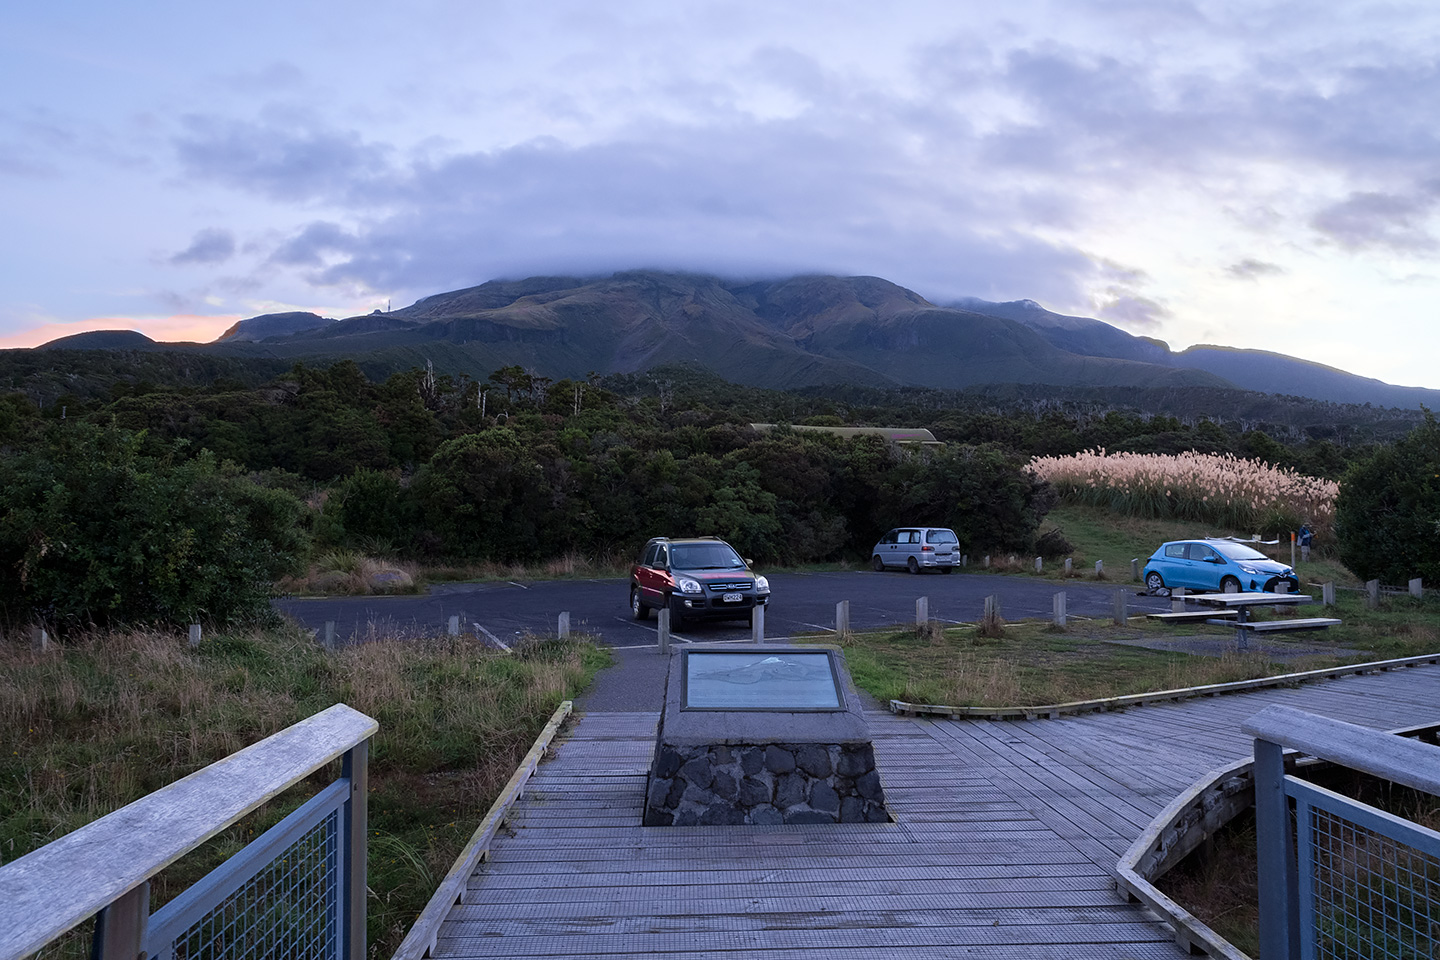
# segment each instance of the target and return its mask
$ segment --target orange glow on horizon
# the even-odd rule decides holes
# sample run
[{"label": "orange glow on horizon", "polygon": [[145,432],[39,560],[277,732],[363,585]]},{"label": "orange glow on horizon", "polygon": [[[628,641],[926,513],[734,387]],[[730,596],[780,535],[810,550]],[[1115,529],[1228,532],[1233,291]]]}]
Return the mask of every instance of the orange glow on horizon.
[{"label": "orange glow on horizon", "polygon": [[177,314],[163,317],[115,317],[97,318],[68,322],[52,322],[43,324],[26,331],[0,337],[0,349],[31,348],[64,337],[100,330],[116,330],[137,331],[158,342],[209,342],[214,340],[233,324],[244,317],[240,314],[218,316],[210,315]]}]

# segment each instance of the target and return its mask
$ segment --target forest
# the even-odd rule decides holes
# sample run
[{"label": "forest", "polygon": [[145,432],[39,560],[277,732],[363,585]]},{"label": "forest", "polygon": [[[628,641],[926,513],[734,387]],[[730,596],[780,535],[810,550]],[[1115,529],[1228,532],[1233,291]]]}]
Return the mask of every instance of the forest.
[{"label": "forest", "polygon": [[[344,548],[423,561],[536,562],[566,554],[625,559],[651,535],[715,534],[761,562],[791,565],[862,558],[879,534],[895,524],[923,522],[953,527],[968,551],[1063,551],[1062,543],[1037,543],[1037,532],[1056,495],[1026,467],[1032,457],[1065,455],[1092,448],[1147,453],[1194,451],[1258,459],[1312,476],[1336,479],[1392,428],[1396,418],[1351,411],[1324,420],[1323,429],[1128,410],[1095,398],[856,388],[786,392],[738,387],[691,368],[667,368],[634,375],[551,381],[511,366],[480,380],[414,369],[375,378],[351,361],[274,373],[273,367],[146,360],[144,369],[129,369],[109,355],[91,368],[66,355],[29,352],[0,397],[1,564],[11,573],[0,593],[0,613],[10,619],[230,619],[259,610],[271,582],[324,549]],[[784,424],[928,427],[944,446],[914,447],[784,429]],[[153,572],[160,556],[202,572],[162,584]],[[752,422],[779,422],[779,430],[760,434]],[[43,381],[48,400],[25,388]],[[230,559],[242,564],[242,576],[228,575]],[[1332,428],[1353,423],[1349,440]]]}]

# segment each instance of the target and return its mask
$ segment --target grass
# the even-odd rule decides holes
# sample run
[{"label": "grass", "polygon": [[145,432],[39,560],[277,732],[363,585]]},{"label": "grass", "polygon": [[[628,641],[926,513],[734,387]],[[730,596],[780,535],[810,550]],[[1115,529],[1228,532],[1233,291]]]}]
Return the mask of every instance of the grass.
[{"label": "grass", "polygon": [[[329,653],[295,630],[217,633],[192,652],[183,636],[153,631],[85,634],[38,654],[19,635],[0,643],[0,729],[5,731],[0,759],[0,856],[9,861],[330,705],[342,701],[380,721],[370,764],[369,955],[388,958],[560,701],[575,695],[609,659],[609,653],[584,641],[533,641],[517,646],[513,655],[498,654],[463,637],[403,642],[376,642]],[[152,885],[152,909],[163,904],[334,778],[338,769],[304,784],[222,834],[160,875]]]}]

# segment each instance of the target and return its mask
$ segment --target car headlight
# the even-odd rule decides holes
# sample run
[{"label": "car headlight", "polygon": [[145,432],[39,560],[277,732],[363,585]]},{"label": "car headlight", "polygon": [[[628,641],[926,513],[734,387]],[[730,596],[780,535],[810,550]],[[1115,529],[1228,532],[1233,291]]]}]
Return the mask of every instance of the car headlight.
[{"label": "car headlight", "polygon": [[675,585],[677,591],[686,594],[699,594],[703,592],[701,584],[693,578],[677,578]]},{"label": "car headlight", "polygon": [[1240,569],[1244,572],[1252,575],[1259,574],[1262,572],[1259,568],[1252,566],[1243,564],[1239,564]]},{"label": "car headlight", "polygon": [[757,576],[755,580],[755,586],[758,593],[768,593],[770,589],[767,578],[763,576]]}]

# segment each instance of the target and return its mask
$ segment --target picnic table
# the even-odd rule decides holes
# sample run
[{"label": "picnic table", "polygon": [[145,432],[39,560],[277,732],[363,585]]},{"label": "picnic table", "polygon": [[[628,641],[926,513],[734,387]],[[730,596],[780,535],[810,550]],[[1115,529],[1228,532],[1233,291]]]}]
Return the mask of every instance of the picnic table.
[{"label": "picnic table", "polygon": [[1257,622],[1250,619],[1248,611],[1257,606],[1293,606],[1313,602],[1314,598],[1306,594],[1270,592],[1242,592],[1236,593],[1188,594],[1184,598],[1201,604],[1237,611],[1234,621],[1218,618],[1207,620],[1208,623],[1233,626],[1236,630],[1237,642],[1240,650],[1248,650],[1248,637],[1253,632],[1270,632],[1294,630],[1324,629],[1343,622],[1333,618],[1310,618]]}]

